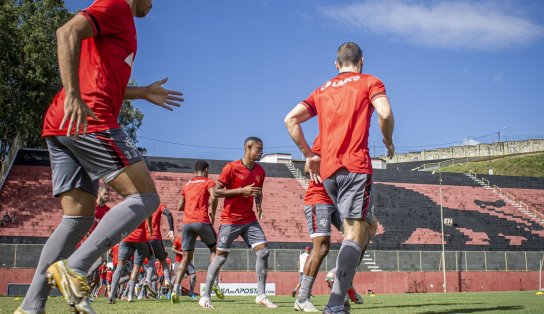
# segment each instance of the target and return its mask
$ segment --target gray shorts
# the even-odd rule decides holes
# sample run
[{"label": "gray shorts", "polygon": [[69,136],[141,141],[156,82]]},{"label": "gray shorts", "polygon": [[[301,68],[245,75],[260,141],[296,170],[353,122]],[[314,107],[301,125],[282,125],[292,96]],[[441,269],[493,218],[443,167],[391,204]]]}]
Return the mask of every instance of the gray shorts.
[{"label": "gray shorts", "polygon": [[182,251],[194,251],[197,237],[200,237],[201,241],[203,242],[210,248],[216,245],[217,237],[215,232],[211,224],[207,223],[193,222],[195,223],[184,224],[182,227]]},{"label": "gray shorts", "polygon": [[258,245],[267,242],[264,232],[261,227],[257,220],[247,224],[225,224],[221,225],[219,229],[218,244],[217,248],[223,251],[230,252],[233,241],[241,235],[245,243],[253,248]]},{"label": "gray shorts", "polygon": [[330,177],[324,180],[323,184],[329,196],[330,196],[340,213],[342,218],[362,219],[366,222],[371,223],[373,215],[372,196],[372,175],[368,174],[364,174],[352,173],[342,167]]},{"label": "gray shorts", "polygon": [[134,264],[138,265],[142,265],[144,258],[150,259],[153,255],[153,251],[148,242],[121,242],[119,247],[118,258],[119,261],[124,260],[128,260],[133,253],[134,255]]},{"label": "gray shorts", "polygon": [[304,205],[304,211],[308,226],[309,233],[311,238],[317,237],[326,236],[330,237],[331,233],[331,224],[335,226],[339,231],[343,231],[343,224],[340,213],[334,205],[330,204],[318,204],[314,205]]},{"label": "gray shorts", "polygon": [[159,260],[161,260],[161,261],[166,259],[166,253],[162,240],[154,239],[156,240],[150,240],[148,241],[153,251],[155,257]]},{"label": "gray shorts", "polygon": [[124,168],[144,159],[138,149],[131,143],[126,134],[121,128],[81,135],[75,140],[69,136],[51,136],[45,138],[49,149],[52,172],[53,195],[58,196],[62,193],[74,189],[79,188],[93,195],[97,195],[98,187],[98,181],[101,177],[106,183],[114,179]]}]

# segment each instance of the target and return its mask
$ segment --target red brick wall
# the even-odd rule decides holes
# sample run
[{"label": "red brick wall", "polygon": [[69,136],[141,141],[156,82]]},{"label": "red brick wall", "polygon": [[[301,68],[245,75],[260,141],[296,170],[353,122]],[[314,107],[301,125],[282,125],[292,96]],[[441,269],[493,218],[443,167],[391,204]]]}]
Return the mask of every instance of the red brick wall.
[{"label": "red brick wall", "polygon": [[[538,290],[538,272],[447,272],[447,282],[448,292],[512,291]],[[355,278],[355,286],[357,290],[363,293],[370,289],[379,294],[386,293],[429,292],[442,292],[442,282],[443,274],[439,272],[359,272]],[[0,295],[7,295],[7,283],[30,283],[35,269],[12,269],[0,268]],[[268,283],[276,283],[276,294],[281,295],[289,295],[298,282],[298,273],[292,272],[269,272],[268,277]],[[226,283],[235,282],[256,282],[256,275],[252,272],[221,272],[221,281]],[[317,295],[328,294],[329,290],[324,282],[325,274],[320,272],[314,286],[313,293]],[[197,289],[206,276],[205,272],[197,272]]]}]

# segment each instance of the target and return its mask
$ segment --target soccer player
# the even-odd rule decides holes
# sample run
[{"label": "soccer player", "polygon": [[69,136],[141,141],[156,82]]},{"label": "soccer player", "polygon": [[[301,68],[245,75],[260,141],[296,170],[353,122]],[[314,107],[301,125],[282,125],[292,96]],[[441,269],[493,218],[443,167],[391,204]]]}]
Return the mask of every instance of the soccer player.
[{"label": "soccer player", "polygon": [[[179,303],[179,297],[182,293],[181,292],[181,281],[186,274],[190,280],[189,298],[196,299],[196,295],[194,293],[194,288],[196,284],[196,271],[192,263],[188,264],[185,272],[181,274],[181,264],[184,259],[182,249],[182,241],[180,237],[176,236],[173,242],[172,251],[175,255],[175,261],[174,268],[176,275],[176,282],[173,290],[171,296],[171,303]],[[180,278],[178,282],[178,277]]]},{"label": "soccer player", "polygon": [[[216,251],[216,234],[213,228],[218,201],[214,194],[215,181],[208,177],[209,163],[203,160],[197,160],[194,166],[195,176],[186,183],[182,188],[178,209],[184,211],[182,231],[183,242],[182,249],[185,255],[179,267],[175,280],[171,301],[176,304],[179,300],[179,288],[182,279],[187,270],[188,265],[192,263],[195,247],[196,240],[198,236],[210,250],[212,260]],[[214,283],[213,291],[221,298],[224,297],[217,285]],[[211,205],[211,212],[208,210]]]},{"label": "soccer player", "polygon": [[[285,123],[291,137],[305,156],[311,179],[317,182],[323,182],[327,192],[340,212],[344,226],[344,238],[337,259],[337,273],[332,292],[324,313],[344,313],[344,298],[353,280],[358,263],[371,238],[372,229],[376,228],[377,221],[373,216],[371,202],[372,172],[371,160],[368,148],[368,137],[371,117],[374,110],[377,112],[384,143],[388,151],[387,156],[392,159],[394,152],[393,136],[394,122],[392,111],[382,81],[371,75],[361,73],[364,61],[360,47],[352,42],[346,42],[338,48],[336,66],[339,74],[319,87],[305,100],[294,107],[286,116]],[[318,116],[319,135],[321,140],[321,156],[312,152],[303,134],[301,124],[316,115]]]},{"label": "soccer player", "polygon": [[[155,258],[158,259],[162,266],[164,273],[165,281],[165,285],[171,288],[172,284],[168,265],[166,259],[167,255],[162,241],[161,227],[161,218],[163,214],[167,219],[169,227],[169,231],[167,235],[167,239],[173,240],[174,232],[174,222],[173,217],[171,213],[167,207],[162,203],[153,214],[151,218],[152,234],[148,234],[149,243],[153,251]],[[155,268],[155,264],[152,265],[152,267]]]},{"label": "soccer player", "polygon": [[301,285],[303,276],[304,266],[309,255],[310,255],[311,251],[311,247],[307,246],[303,252],[299,257],[297,264],[299,271],[299,281],[296,286],[292,291],[292,297],[295,297],[297,292]]},{"label": "soccer player", "polygon": [[[306,260],[301,277],[301,287],[299,295],[294,305],[295,310],[307,312],[316,312],[317,310],[310,300],[311,291],[320,267],[323,260],[329,252],[331,232],[331,224],[335,226],[339,231],[343,232],[342,220],[339,212],[328,195],[322,183],[316,183],[311,180],[305,195],[304,202],[304,211],[308,226],[309,233],[312,240],[314,249]],[[317,137],[312,147],[312,151],[319,155],[321,147],[319,137]],[[308,172],[307,168],[304,172]]]},{"label": "soccer player", "polygon": [[120,278],[124,267],[128,260],[135,252],[133,268],[129,279],[128,302],[134,302],[134,288],[139,274],[140,268],[143,264],[144,258],[147,258],[149,262],[145,267],[146,279],[144,286],[153,297],[155,297],[156,293],[152,288],[150,284],[154,269],[154,264],[155,260],[152,249],[148,242],[146,227],[149,228],[147,220],[142,222],[139,226],[120,243],[119,247],[118,266],[113,274],[111,294],[107,304],[114,304]]},{"label": "soccer player", "polygon": [[[200,306],[204,308],[213,308],[210,298],[211,288],[217,277],[220,269],[226,261],[234,240],[241,236],[247,245],[252,247],[256,255],[256,270],[258,282],[258,292],[255,302],[268,308],[277,308],[277,305],[270,301],[265,294],[265,288],[268,269],[268,260],[269,252],[265,235],[257,219],[263,219],[262,200],[262,188],[265,177],[265,170],[255,162],[262,157],[263,145],[262,140],[256,137],[248,137],[244,143],[244,155],[242,159],[226,164],[221,173],[215,192],[215,197],[225,197],[224,205],[221,215],[221,224],[219,230],[218,243],[215,257],[208,269],[205,289],[199,301]],[[257,216],[252,208],[255,201]]]},{"label": "soccer player", "polygon": [[[89,287],[85,277],[92,264],[106,251],[134,229],[157,208],[160,202],[155,186],[142,156],[118,124],[118,116],[124,99],[143,99],[172,111],[173,106],[179,107],[182,93],[162,88],[167,78],[147,86],[127,87],[137,49],[137,37],[134,17],[145,17],[152,7],[152,0],[97,0],[88,8],[81,11],[56,31],[59,68],[63,88],[55,97],[45,116],[42,135],[45,139],[49,150],[52,169],[53,194],[60,199],[64,215],[62,220],[44,246],[30,287],[17,313],[35,312],[42,313],[51,288],[46,285],[46,280],[57,286],[73,310],[83,313],[95,313],[88,301]],[[107,213],[86,242],[74,252],[76,245],[89,230],[94,220],[94,207],[100,178],[125,198]]]}]

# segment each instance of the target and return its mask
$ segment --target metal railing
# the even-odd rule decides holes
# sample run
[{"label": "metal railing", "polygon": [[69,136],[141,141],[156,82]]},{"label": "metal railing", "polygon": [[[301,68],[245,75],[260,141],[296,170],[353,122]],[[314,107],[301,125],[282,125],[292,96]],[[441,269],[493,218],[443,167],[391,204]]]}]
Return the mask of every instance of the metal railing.
[{"label": "metal railing", "polygon": [[[544,257],[544,251],[445,251],[445,265],[446,271],[539,271],[539,263]],[[422,251],[370,250],[366,253],[382,271],[394,272],[409,271],[421,272],[430,271],[442,271],[442,256],[441,251]],[[27,244],[0,244],[0,267],[7,268],[35,268],[43,245]],[[297,262],[302,250],[292,249],[271,249],[269,257],[269,271],[298,272]],[[221,269],[227,271],[255,271],[256,254],[250,249],[232,249],[226,262]],[[193,263],[196,269],[200,271],[206,271],[209,264],[209,250],[205,248],[196,248]],[[320,271],[327,271],[335,267],[338,250],[331,250],[321,265]],[[361,272],[370,272],[373,268],[361,262],[357,270]],[[168,253],[171,248],[167,247]]]}]

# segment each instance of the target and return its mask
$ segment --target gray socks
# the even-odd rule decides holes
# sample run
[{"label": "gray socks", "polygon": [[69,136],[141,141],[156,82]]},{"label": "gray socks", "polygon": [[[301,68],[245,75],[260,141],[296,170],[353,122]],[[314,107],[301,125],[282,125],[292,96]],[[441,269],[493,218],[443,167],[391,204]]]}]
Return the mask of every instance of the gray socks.
[{"label": "gray socks", "polygon": [[264,295],[266,290],[265,289],[266,282],[267,278],[268,266],[268,261],[269,251],[267,247],[265,247],[260,250],[256,252],[257,259],[256,260],[256,268],[257,280],[258,288],[257,295]]},{"label": "gray socks", "polygon": [[102,254],[129,234],[145,219],[151,215],[159,205],[160,200],[157,193],[139,193],[128,196],[120,203],[112,208],[102,219],[100,223],[80,248],[68,258],[68,266],[73,270],[83,275],[87,273],[91,266]]},{"label": "gray socks", "polygon": [[210,297],[211,293],[211,288],[213,284],[215,281],[220,269],[226,261],[226,257],[223,255],[216,255],[213,261],[210,265],[208,269],[206,280],[206,284],[205,289],[202,294],[203,297]]},{"label": "gray socks", "polygon": [[86,234],[94,222],[94,217],[90,216],[63,216],[62,221],[49,238],[43,247],[34,277],[27,293],[20,307],[26,311],[35,311],[44,310],[46,302],[52,288],[46,282],[46,278],[45,273],[49,265],[61,259],[67,258],[74,251],[77,244]]},{"label": "gray socks", "polygon": [[189,293],[192,294],[194,294],[194,290],[196,283],[196,275],[194,274],[192,275],[190,275],[190,289]]},{"label": "gray socks", "polygon": [[363,249],[356,242],[349,240],[343,240],[337,259],[337,269],[335,278],[328,304],[329,309],[334,312],[341,311],[344,307],[344,301],[348,289],[352,284],[356,271],[356,267],[358,266]]},{"label": "gray socks", "polygon": [[315,281],[315,277],[307,276],[308,275],[303,275],[299,292],[298,299],[299,303],[303,303],[307,300],[309,299],[313,285]]},{"label": "gray socks", "polygon": [[117,290],[119,283],[120,278],[122,273],[122,269],[126,266],[119,264],[115,270],[113,274],[112,279],[110,290],[110,294],[109,299],[111,300],[115,300],[117,295]]}]

